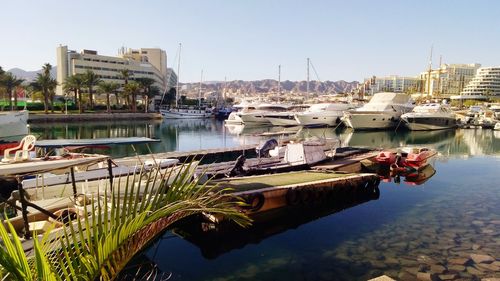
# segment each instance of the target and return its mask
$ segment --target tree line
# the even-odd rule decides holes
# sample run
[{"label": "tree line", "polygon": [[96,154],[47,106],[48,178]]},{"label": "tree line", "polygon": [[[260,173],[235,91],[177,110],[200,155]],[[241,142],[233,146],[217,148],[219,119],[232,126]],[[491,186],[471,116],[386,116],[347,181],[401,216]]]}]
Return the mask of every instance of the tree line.
[{"label": "tree line", "polygon": [[[133,112],[137,112],[137,98],[141,97],[145,106],[146,111],[151,98],[160,93],[160,89],[154,85],[155,81],[154,79],[143,77],[134,78],[132,72],[127,69],[122,69],[119,74],[124,81],[123,85],[115,82],[102,80],[97,74],[88,69],[85,73],[77,73],[66,78],[62,85],[65,93],[67,94],[66,99],[72,99],[77,106],[79,113],[83,113],[87,109],[93,110],[96,106],[95,101],[95,94],[105,94],[106,112],[111,113],[111,96],[114,95],[115,99],[114,103],[118,106],[124,106]],[[59,84],[50,74],[52,68],[52,64],[46,63],[33,81],[29,82],[3,70],[0,65],[0,91],[5,93],[5,95],[8,99],[8,109],[13,110],[18,110],[18,98],[17,91],[21,89],[30,94],[33,100],[40,97],[44,105],[44,113],[54,112],[55,95],[55,89]]]}]

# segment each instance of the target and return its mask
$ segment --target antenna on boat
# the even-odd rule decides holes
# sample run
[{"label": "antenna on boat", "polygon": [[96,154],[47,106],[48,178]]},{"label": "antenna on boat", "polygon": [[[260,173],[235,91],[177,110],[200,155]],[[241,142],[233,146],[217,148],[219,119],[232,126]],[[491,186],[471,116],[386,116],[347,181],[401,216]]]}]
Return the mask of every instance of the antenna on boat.
[{"label": "antenna on boat", "polygon": [[307,74],[306,91],[306,98],[309,98],[309,83],[310,75],[309,77],[310,71],[309,73],[310,58],[307,58]]},{"label": "antenna on boat", "polygon": [[281,81],[281,65],[278,65],[278,103],[280,102],[281,86],[280,87]]},{"label": "antenna on boat", "polygon": [[202,108],[201,107],[201,96],[202,88],[203,74],[203,70],[202,68],[201,73],[199,87],[198,105],[198,109]]}]

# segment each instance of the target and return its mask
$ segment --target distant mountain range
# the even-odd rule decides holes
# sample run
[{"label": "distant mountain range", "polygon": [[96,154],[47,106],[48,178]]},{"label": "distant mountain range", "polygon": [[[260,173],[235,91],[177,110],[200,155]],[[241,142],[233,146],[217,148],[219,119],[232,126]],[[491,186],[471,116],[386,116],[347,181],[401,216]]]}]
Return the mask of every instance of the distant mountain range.
[{"label": "distant mountain range", "polygon": [[[271,79],[263,79],[265,80],[245,81],[241,80],[229,81],[226,83],[222,81],[208,81],[203,84],[203,92],[222,92],[225,86],[228,91],[234,93],[254,94],[274,92],[277,92],[278,88],[278,81]],[[309,86],[310,93],[329,94],[347,93],[359,86],[359,82],[357,81],[348,82],[341,80],[337,81],[310,81]],[[287,80],[281,82],[281,88],[283,92],[307,93],[307,81],[291,81]],[[43,70],[32,71],[28,71],[18,68],[7,70],[17,77],[24,79],[29,82],[35,79],[37,74]],[[187,92],[188,96],[197,95],[198,92],[199,82],[195,82],[191,83],[180,83]],[[51,75],[54,79],[56,76],[56,66],[54,66],[51,71]]]},{"label": "distant mountain range", "polygon": [[[217,81],[211,81],[203,84],[202,89],[203,92],[222,92],[225,86],[228,92],[254,94],[262,93],[277,92],[278,90],[278,80],[266,79],[265,80],[247,81],[240,80],[230,81],[226,83]],[[342,80],[338,81],[310,81],[309,86],[310,93],[329,94],[347,93],[358,87],[359,83],[358,81],[347,82]],[[281,82],[281,90],[284,92],[307,93],[307,81],[291,81],[287,80]],[[189,96],[197,94],[199,83],[180,83],[183,87],[183,91],[187,91]]]},{"label": "distant mountain range", "polygon": [[[26,71],[22,69],[18,68],[14,68],[7,71],[11,73],[14,75],[18,78],[20,78],[24,79],[28,82],[32,81],[36,78],[37,74],[42,72],[42,69],[34,71]],[[54,78],[56,78],[56,66],[53,66],[52,70],[51,68],[51,76]]]}]

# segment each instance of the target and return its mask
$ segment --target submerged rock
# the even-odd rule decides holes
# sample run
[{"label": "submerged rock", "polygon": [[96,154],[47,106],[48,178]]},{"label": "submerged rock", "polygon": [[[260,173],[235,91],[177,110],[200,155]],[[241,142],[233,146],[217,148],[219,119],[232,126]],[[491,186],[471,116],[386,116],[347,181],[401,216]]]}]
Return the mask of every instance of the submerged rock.
[{"label": "submerged rock", "polygon": [[470,256],[472,260],[476,263],[490,263],[496,260],[492,257],[488,255],[478,254],[471,254]]},{"label": "submerged rock", "polygon": [[448,264],[457,265],[465,265],[471,260],[468,258],[453,258],[448,260]]},{"label": "submerged rock", "polygon": [[419,272],[417,275],[417,279],[423,281],[437,281],[441,280],[436,274],[426,273]]}]

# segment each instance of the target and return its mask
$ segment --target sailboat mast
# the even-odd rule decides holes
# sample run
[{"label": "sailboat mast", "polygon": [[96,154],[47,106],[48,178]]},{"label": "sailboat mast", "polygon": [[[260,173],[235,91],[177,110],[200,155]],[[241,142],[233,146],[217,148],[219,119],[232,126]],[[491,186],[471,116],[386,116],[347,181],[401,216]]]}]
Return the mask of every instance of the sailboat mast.
[{"label": "sailboat mast", "polygon": [[441,65],[442,63],[442,57],[440,54],[440,58],[438,68],[438,75],[437,86],[437,90],[436,95],[439,96],[441,94],[440,83]]},{"label": "sailboat mast", "polygon": [[201,73],[199,87],[198,105],[198,109],[201,109],[201,100],[202,86],[203,74],[203,70],[202,68]]},{"label": "sailboat mast", "polygon": [[431,82],[431,78],[432,64],[432,60],[433,46],[431,46],[430,57],[429,64],[427,85],[427,96],[431,95],[430,94],[431,88],[430,89]]},{"label": "sailboat mast", "polygon": [[224,80],[224,87],[222,95],[223,100],[222,103],[225,104],[226,97],[227,85],[227,78],[225,75]]},{"label": "sailboat mast", "polygon": [[179,87],[180,73],[180,69],[181,53],[181,49],[182,45],[183,44],[179,43],[179,53],[177,69],[177,75],[176,92],[176,100],[175,104],[177,109],[178,107],[179,93],[180,89]]},{"label": "sailboat mast", "polygon": [[309,68],[310,60],[311,59],[307,58],[307,75],[306,90],[306,98],[309,98],[309,76],[310,78],[309,73]]},{"label": "sailboat mast", "polygon": [[279,65],[278,68],[278,103],[280,102],[281,88],[281,65]]}]

